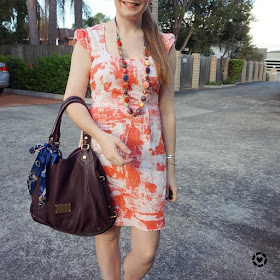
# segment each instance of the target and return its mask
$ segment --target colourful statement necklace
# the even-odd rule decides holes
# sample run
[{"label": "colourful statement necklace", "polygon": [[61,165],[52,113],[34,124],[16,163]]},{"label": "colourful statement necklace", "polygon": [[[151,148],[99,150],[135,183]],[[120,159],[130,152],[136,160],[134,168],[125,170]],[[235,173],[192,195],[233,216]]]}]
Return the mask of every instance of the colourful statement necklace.
[{"label": "colourful statement necklace", "polygon": [[143,84],[143,94],[140,101],[139,106],[134,112],[132,108],[131,108],[129,104],[130,98],[128,94],[128,77],[127,72],[128,74],[127,67],[128,65],[124,58],[122,48],[121,50],[122,44],[120,37],[118,33],[118,29],[116,17],[115,18],[116,31],[117,39],[117,44],[120,56],[121,56],[120,66],[122,67],[123,77],[122,75],[123,82],[122,86],[124,97],[125,106],[128,108],[128,113],[134,116],[140,115],[141,114],[147,98],[146,99],[147,90],[150,86],[149,81],[150,65],[150,61],[148,60],[149,54],[146,47],[145,41],[144,40],[144,45],[145,67],[145,74]]}]

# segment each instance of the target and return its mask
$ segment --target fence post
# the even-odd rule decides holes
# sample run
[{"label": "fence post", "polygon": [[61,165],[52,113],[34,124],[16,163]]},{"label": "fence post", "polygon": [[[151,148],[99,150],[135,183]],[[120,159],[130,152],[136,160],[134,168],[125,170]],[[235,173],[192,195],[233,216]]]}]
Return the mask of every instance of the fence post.
[{"label": "fence post", "polygon": [[244,65],[242,70],[241,79],[241,83],[245,83],[246,81],[246,70],[247,62],[248,61],[244,60]]},{"label": "fence post", "polygon": [[268,64],[264,63],[263,68],[263,81],[266,81],[267,65]]},{"label": "fence post", "polygon": [[180,83],[181,69],[181,61],[182,55],[180,51],[176,51],[176,66],[175,81],[175,85],[174,89],[175,91],[179,91],[181,87]]},{"label": "fence post", "polygon": [[222,66],[223,76],[223,80],[226,80],[228,76],[229,60],[229,58],[223,58],[222,61]]},{"label": "fence post", "polygon": [[200,54],[198,53],[194,53],[192,54],[193,58],[193,65],[192,82],[192,88],[197,88],[195,89],[199,88],[199,84],[200,68]]},{"label": "fence post", "polygon": [[215,55],[211,55],[210,66],[210,74],[209,81],[212,82],[216,82],[216,78],[217,64],[217,59]]},{"label": "fence post", "polygon": [[276,82],[277,74],[277,69],[274,67],[273,67],[270,72],[269,79],[270,82]]},{"label": "fence post", "polygon": [[260,62],[259,70],[259,74],[258,81],[262,81],[263,73],[263,62]]},{"label": "fence post", "polygon": [[253,76],[253,61],[249,61],[249,69],[248,82],[252,82]]}]

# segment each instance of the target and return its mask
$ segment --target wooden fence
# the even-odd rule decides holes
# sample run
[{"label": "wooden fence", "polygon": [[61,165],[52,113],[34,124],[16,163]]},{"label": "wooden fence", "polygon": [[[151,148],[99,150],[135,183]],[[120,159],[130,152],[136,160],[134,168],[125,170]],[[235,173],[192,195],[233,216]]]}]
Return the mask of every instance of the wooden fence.
[{"label": "wooden fence", "polygon": [[23,59],[28,65],[30,64],[34,64],[36,58],[46,57],[50,56],[55,53],[55,54],[62,55],[67,54],[71,54],[73,50],[72,46],[63,45],[55,46],[33,46],[21,44],[15,44],[11,45],[4,45],[0,46],[0,55],[11,55],[19,57]]}]

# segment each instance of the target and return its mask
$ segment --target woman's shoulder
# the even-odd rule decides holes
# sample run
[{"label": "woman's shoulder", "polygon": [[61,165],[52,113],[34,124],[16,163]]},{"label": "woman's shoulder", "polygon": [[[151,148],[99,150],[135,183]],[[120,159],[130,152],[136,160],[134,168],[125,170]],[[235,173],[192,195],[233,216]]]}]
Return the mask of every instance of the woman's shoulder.
[{"label": "woman's shoulder", "polygon": [[160,32],[161,35],[163,40],[166,47],[166,50],[169,51],[172,46],[175,42],[176,39],[174,34],[172,33],[166,33]]},{"label": "woman's shoulder", "polygon": [[89,32],[97,32],[99,33],[103,31],[104,29],[104,23],[100,23],[96,25],[93,25],[95,26],[84,28]]}]

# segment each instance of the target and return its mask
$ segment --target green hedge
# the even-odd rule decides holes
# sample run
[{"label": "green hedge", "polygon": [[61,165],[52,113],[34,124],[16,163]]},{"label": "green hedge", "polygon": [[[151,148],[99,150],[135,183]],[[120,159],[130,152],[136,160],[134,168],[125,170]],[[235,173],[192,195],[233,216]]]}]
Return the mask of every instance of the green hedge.
[{"label": "green hedge", "polygon": [[34,67],[30,69],[31,73],[31,78],[29,82],[26,86],[27,89],[35,91],[55,93],[60,94],[64,94],[65,92],[67,82],[70,68],[71,60],[71,54],[67,55],[59,56],[56,54],[54,54],[49,57],[40,58],[36,60]]},{"label": "green hedge", "polygon": [[25,89],[35,91],[55,93],[60,94],[64,94],[65,92],[67,82],[70,68],[71,60],[71,55],[66,55],[60,56],[53,54],[52,56],[37,59],[33,67],[29,68],[25,62],[21,59],[17,57],[9,56],[0,56],[0,61],[6,64],[10,73],[10,88]]},{"label": "green hedge", "polygon": [[27,66],[25,62],[21,59],[17,57],[13,56],[1,56],[0,54],[0,61],[6,64],[8,68],[10,75],[10,83],[9,87],[12,88],[22,89],[26,89],[26,85],[27,85],[30,78],[30,70]]},{"label": "green hedge", "polygon": [[228,79],[230,83],[234,83],[237,82],[237,81],[241,75],[243,68],[244,64],[244,60],[238,59],[231,59],[229,62]]}]

